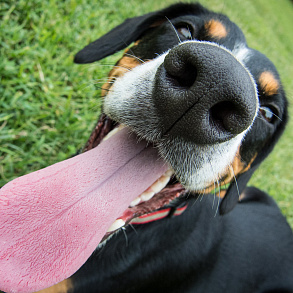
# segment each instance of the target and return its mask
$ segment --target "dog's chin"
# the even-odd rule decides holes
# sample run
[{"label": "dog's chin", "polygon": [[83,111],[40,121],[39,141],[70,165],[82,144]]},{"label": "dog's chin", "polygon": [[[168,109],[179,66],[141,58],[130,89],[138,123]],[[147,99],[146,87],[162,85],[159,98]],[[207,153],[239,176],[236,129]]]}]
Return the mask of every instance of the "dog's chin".
[{"label": "dog's chin", "polygon": [[237,150],[242,140],[243,136],[239,135],[229,141],[213,145],[200,145],[188,142],[181,138],[171,138],[167,137],[160,140],[157,145],[160,154],[171,166],[181,184],[188,190],[194,192],[206,193],[207,188],[210,192],[210,188],[215,185],[219,185],[222,178],[230,172],[229,169],[236,155]]}]

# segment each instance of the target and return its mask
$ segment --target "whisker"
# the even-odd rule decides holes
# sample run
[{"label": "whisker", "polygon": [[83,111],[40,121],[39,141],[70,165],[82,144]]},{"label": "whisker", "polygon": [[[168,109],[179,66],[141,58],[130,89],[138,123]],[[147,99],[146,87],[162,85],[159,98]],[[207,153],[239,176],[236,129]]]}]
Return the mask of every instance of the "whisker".
[{"label": "whisker", "polygon": [[138,234],[138,233],[133,224],[129,223],[129,225],[133,230],[136,234],[137,236]]},{"label": "whisker", "polygon": [[199,192],[198,195],[194,201],[192,205],[193,207],[195,205],[200,197],[203,197],[201,196],[205,193],[201,192],[203,193]]},{"label": "whisker", "polygon": [[234,171],[233,166],[231,165],[229,166],[231,171],[232,171],[235,182],[238,195],[239,199],[240,198],[240,194],[238,186],[236,177]]},{"label": "whisker", "polygon": [[179,36],[177,31],[173,24],[167,16],[164,17],[167,19],[167,20],[171,25],[174,31],[175,32],[177,37],[179,41],[179,44],[183,42],[182,41]]},{"label": "whisker", "polygon": [[144,64],[146,62],[133,54],[125,53],[125,55],[128,55],[126,56],[132,57],[136,59],[142,63],[140,64]]},{"label": "whisker", "polygon": [[204,196],[204,193],[201,194],[200,202],[201,202]]},{"label": "whisker", "polygon": [[214,204],[216,196],[216,185],[214,180],[214,194],[212,206],[212,209],[214,209]]},{"label": "whisker", "polygon": [[[133,51],[132,52],[132,48],[128,48],[128,49],[131,53],[132,54],[126,53],[123,54],[126,55],[127,55],[137,59],[138,60],[142,63],[146,63],[145,62],[136,56],[135,55]],[[125,45],[125,47],[127,47],[131,44],[127,44],[123,39],[121,36],[118,36],[120,39]]]},{"label": "whisker", "polygon": [[108,78],[104,78],[106,79],[99,79],[91,81],[89,82],[92,84],[107,83],[109,83],[110,82]]},{"label": "whisker", "polygon": [[101,90],[104,90],[108,92],[112,92],[113,90],[105,88],[104,88],[101,86],[99,86],[95,84],[95,87]]},{"label": "whisker", "polygon": [[186,191],[185,195],[187,199],[190,197],[190,191],[186,190]]},{"label": "whisker", "polygon": [[214,217],[216,217],[219,209],[220,199],[220,184],[218,178],[217,179],[217,185],[219,189],[219,193],[218,198],[217,207],[215,211]]},{"label": "whisker", "polygon": [[128,239],[126,231],[126,229],[127,228],[123,227],[121,229],[123,232],[125,237],[126,245],[127,247],[128,245]]},{"label": "whisker", "polygon": [[100,64],[100,66],[105,66],[106,67],[107,66],[113,68],[118,68],[125,69],[129,71],[131,71],[131,68],[124,66],[118,65],[114,65],[114,66],[110,64]]},{"label": "whisker", "polygon": [[[270,112],[270,113],[282,122],[282,119],[277,115],[271,111]],[[260,107],[260,109],[265,110],[264,108]]]},{"label": "whisker", "polygon": [[95,84],[93,84],[93,83],[89,81],[88,84],[83,85],[81,88],[83,90]]}]

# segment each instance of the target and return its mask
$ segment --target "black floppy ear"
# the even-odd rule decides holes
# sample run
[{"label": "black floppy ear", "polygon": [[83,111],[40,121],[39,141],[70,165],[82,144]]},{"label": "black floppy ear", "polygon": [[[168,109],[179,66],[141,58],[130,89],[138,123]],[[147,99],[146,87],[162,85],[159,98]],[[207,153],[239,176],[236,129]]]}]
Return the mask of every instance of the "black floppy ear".
[{"label": "black floppy ear", "polygon": [[88,45],[76,54],[74,60],[75,63],[79,63],[81,64],[94,62],[104,58],[116,52],[125,48],[138,38],[154,21],[156,18],[156,13],[150,13],[145,15],[137,17],[127,19],[121,24],[113,29],[105,35],[93,42]]},{"label": "black floppy ear", "polygon": [[184,14],[200,13],[200,12],[206,10],[200,4],[186,4],[180,3],[161,10],[136,17],[127,19],[121,24],[97,40],[89,44],[75,55],[74,62],[82,64],[89,63],[100,60],[116,52],[125,48],[135,41],[152,25],[158,21],[165,21]]},{"label": "black floppy ear", "polygon": [[258,168],[259,164],[256,164],[253,166],[248,170],[244,173],[241,174],[232,182],[230,184],[223,199],[220,204],[219,208],[219,212],[221,216],[231,211],[239,201],[239,197],[246,187],[247,184],[256,169]]}]

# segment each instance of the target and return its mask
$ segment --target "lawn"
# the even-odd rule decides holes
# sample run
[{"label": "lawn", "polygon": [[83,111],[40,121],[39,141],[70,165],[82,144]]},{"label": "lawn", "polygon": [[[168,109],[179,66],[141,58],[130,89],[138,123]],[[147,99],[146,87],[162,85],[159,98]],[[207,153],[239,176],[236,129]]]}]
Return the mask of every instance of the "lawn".
[{"label": "lawn", "polygon": [[[0,186],[14,178],[70,157],[85,143],[100,111],[100,86],[111,67],[121,54],[120,52],[97,63],[83,66],[73,64],[73,56],[82,47],[105,33],[128,17],[134,16],[158,9],[175,2],[171,0],[160,1],[154,0],[130,0],[126,1],[116,0],[101,1],[79,0],[51,1],[36,0],[26,1],[6,1],[0,3],[0,81]],[[291,0],[203,0],[201,3],[219,12],[225,13],[243,29],[250,46],[262,51],[275,63],[279,71],[289,99],[292,105],[293,85],[293,40],[292,36],[293,20],[293,6]],[[293,151],[293,125],[291,121],[283,137],[273,153],[257,172],[250,182],[267,191],[277,200],[282,210],[293,228]]]}]

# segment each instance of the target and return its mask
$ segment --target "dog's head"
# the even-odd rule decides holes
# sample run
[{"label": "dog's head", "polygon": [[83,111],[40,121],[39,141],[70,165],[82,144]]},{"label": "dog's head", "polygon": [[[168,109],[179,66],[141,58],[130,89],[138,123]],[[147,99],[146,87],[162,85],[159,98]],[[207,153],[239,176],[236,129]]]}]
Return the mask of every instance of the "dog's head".
[{"label": "dog's head", "polygon": [[259,52],[248,47],[242,31],[224,15],[213,13],[198,4],[178,4],[162,10],[127,20],[104,36],[88,45],[75,56],[75,63],[90,63],[101,59],[135,42],[124,54],[110,73],[108,82],[103,86],[104,111],[111,119],[127,126],[141,138],[153,143],[159,150],[162,157],[169,163],[180,183],[190,191],[206,193],[219,186],[230,184],[227,192],[223,191],[221,196],[226,195],[220,206],[220,213],[228,212],[237,202],[239,196],[256,168],[272,149],[283,130],[287,120],[286,99],[276,68],[268,58]]},{"label": "dog's head", "polygon": [[[129,19],[96,41],[86,47],[75,56],[75,63],[87,63],[97,61],[134,43],[124,54],[110,73],[108,82],[103,88],[105,114],[101,117],[85,148],[86,152],[68,160],[19,178],[9,183],[0,190],[0,244],[0,289],[9,292],[32,292],[59,282],[74,273],[94,251],[113,221],[110,232],[128,223],[132,218],[159,208],[186,192],[207,193],[218,186],[227,185],[220,208],[221,213],[229,211],[235,204],[252,173],[272,149],[282,132],[287,119],[286,100],[278,74],[273,64],[262,54],[248,47],[242,31],[224,15],[213,13],[198,4],[178,4],[160,11]],[[103,142],[95,149],[104,137]]]}]

